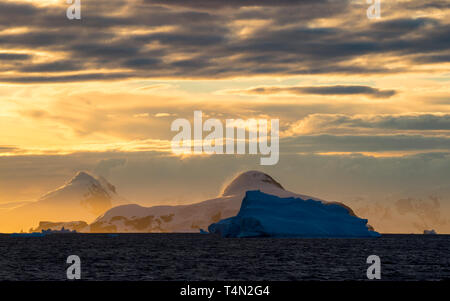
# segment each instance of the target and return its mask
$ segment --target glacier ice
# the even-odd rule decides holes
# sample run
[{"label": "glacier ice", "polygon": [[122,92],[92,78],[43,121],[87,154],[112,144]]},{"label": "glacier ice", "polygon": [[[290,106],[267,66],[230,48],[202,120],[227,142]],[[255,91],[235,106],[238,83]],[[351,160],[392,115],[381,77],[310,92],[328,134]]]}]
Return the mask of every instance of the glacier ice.
[{"label": "glacier ice", "polygon": [[264,193],[258,190],[253,191],[247,191],[245,196],[242,202],[240,210],[236,216],[224,219],[209,226],[207,231],[226,237],[319,237],[327,238],[332,237],[348,238],[355,237],[377,237],[381,235],[367,227],[367,220],[356,216],[347,208],[339,204],[333,203],[327,203],[311,199],[304,199],[297,197],[290,197],[284,198]]}]

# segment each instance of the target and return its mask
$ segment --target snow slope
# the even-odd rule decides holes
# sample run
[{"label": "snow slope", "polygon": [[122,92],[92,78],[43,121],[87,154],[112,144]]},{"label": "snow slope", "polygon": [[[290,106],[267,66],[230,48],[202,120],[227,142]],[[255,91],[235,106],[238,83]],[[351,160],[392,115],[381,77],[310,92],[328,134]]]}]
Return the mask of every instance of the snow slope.
[{"label": "snow slope", "polygon": [[376,237],[380,236],[377,232],[371,231],[367,224],[367,220],[354,216],[347,208],[335,203],[326,203],[312,199],[293,197],[283,198],[265,193],[259,191],[248,191],[243,201],[239,213],[234,217],[224,219],[216,223],[211,224],[208,229],[210,233],[218,234],[224,237],[262,237],[266,236],[271,237]]},{"label": "snow slope", "polygon": [[[109,210],[95,220],[91,225],[91,232],[199,232],[200,229],[206,229],[212,223],[216,223],[222,219],[234,216],[238,213],[246,191],[253,190],[259,190],[265,193],[285,198],[288,197],[296,197],[304,199],[311,199],[320,202],[326,202],[309,196],[298,194],[285,190],[282,185],[266,174],[258,171],[247,171],[237,176],[224,190],[221,196],[202,202],[188,205],[170,206],[161,206],[145,207],[134,204],[115,207]],[[340,205],[349,210],[351,215],[354,215],[350,208]]]},{"label": "snow slope", "polygon": [[58,204],[80,206],[85,210],[95,215],[101,214],[113,206],[125,202],[124,199],[117,195],[116,188],[102,177],[95,178],[95,177],[85,172],[78,172],[68,183],[57,189],[42,196],[38,201],[39,204]]}]

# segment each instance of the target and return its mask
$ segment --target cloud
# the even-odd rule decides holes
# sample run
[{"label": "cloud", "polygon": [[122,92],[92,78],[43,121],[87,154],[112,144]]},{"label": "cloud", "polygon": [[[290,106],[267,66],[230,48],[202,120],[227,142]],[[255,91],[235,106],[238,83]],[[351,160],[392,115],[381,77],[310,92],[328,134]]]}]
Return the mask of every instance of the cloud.
[{"label": "cloud", "polygon": [[386,133],[394,131],[400,132],[409,131],[421,132],[423,135],[428,131],[450,131],[450,114],[436,114],[418,113],[416,114],[398,114],[394,115],[386,114],[378,115],[374,114],[368,115],[321,114],[311,114],[302,119],[292,124],[286,134],[289,135],[319,133],[347,133],[356,131],[359,133]]},{"label": "cloud", "polygon": [[133,117],[138,118],[148,118],[149,116],[149,114],[147,113],[137,113],[139,114],[134,114]]},{"label": "cloud", "polygon": [[416,62],[423,63],[441,63],[450,62],[450,53],[444,53],[440,54],[422,55],[418,55],[416,58],[412,59]]},{"label": "cloud", "polygon": [[0,53],[0,61],[4,60],[5,61],[25,60],[27,60],[31,58],[32,56],[27,54],[13,53]]},{"label": "cloud", "polygon": [[413,198],[411,197],[397,200],[394,204],[394,207],[400,215],[406,215],[413,216],[412,225],[416,228],[419,233],[425,230],[435,229],[440,227],[447,226],[447,223],[450,222],[442,211],[441,201],[438,197],[434,196],[429,196],[428,199]]},{"label": "cloud", "polygon": [[[41,6],[26,4],[3,3],[0,10],[3,28],[10,32],[0,31],[0,41],[3,51],[18,49],[29,52],[38,51],[46,53],[45,60],[31,61],[25,66],[19,64],[0,74],[0,82],[13,83],[54,83],[139,78],[226,78],[240,76],[275,75],[346,74],[388,74],[418,71],[420,66],[448,60],[450,27],[443,18],[448,7],[440,5],[445,12],[432,18],[415,18],[399,4],[391,4],[400,15],[375,22],[361,22],[361,6],[353,1],[253,1],[157,1],[117,0],[113,1],[88,1],[83,4],[83,21],[81,25],[61,17],[61,4]],[[345,88],[330,88],[329,92],[324,88],[309,91],[314,94],[364,94],[373,97],[390,97],[395,91],[379,91],[361,87]],[[36,72],[57,72],[66,74],[37,77]],[[418,1],[409,1],[407,5],[420,5]],[[111,8],[122,13],[111,14]],[[429,10],[435,9],[430,6],[422,9]],[[25,26],[27,30],[14,30]]]},{"label": "cloud", "polygon": [[122,167],[126,165],[127,161],[125,158],[112,158],[110,159],[104,159],[100,161],[94,169],[94,173],[100,176],[107,177],[105,178],[109,177],[111,170],[118,167]]},{"label": "cloud", "polygon": [[441,231],[447,233],[450,229],[450,221],[446,216],[446,209],[443,208],[446,200],[435,196],[431,196],[420,198],[410,196],[405,198],[397,199],[391,199],[387,202],[368,202],[367,199],[361,198],[351,202],[352,207],[358,215],[369,219],[369,223],[374,226],[378,231],[394,233],[423,233],[424,230],[437,229],[438,233]]},{"label": "cloud", "polygon": [[156,113],[154,116],[158,118],[165,117],[175,116],[173,115],[175,114],[167,113]]},{"label": "cloud", "polygon": [[9,146],[0,146],[0,154],[10,153],[14,153],[20,150],[18,149],[20,148]]},{"label": "cloud", "polygon": [[443,0],[434,0],[436,1],[422,2],[421,1],[413,2],[411,1],[408,6],[409,9],[414,10],[420,10],[432,8],[433,9],[449,9],[450,7],[450,3],[447,2],[449,1]]},{"label": "cloud", "polygon": [[59,61],[47,63],[33,64],[29,66],[22,67],[19,71],[29,73],[52,72],[75,71],[81,70],[83,69],[83,65],[81,62],[77,62],[68,60],[64,61],[63,59],[63,61]]},{"label": "cloud", "polygon": [[397,92],[393,90],[382,90],[377,88],[373,88],[369,86],[351,85],[335,85],[333,86],[287,86],[257,87],[244,90],[229,90],[228,93],[235,94],[253,94],[262,95],[281,94],[285,93],[299,95],[309,94],[316,95],[343,96],[350,95],[362,95],[375,98],[388,98],[396,94]]},{"label": "cloud", "polygon": [[133,76],[132,74],[122,73],[91,73],[87,74],[62,75],[48,76],[36,76],[2,77],[0,75],[0,82],[9,83],[19,83],[23,84],[30,83],[57,83],[76,82],[91,81],[114,80],[125,79],[129,78]]},{"label": "cloud", "polygon": [[294,137],[287,137],[281,142],[280,147],[281,151],[288,152],[316,152],[320,153],[325,152],[378,152],[407,151],[431,151],[429,150],[445,151],[450,148],[450,137],[434,137],[419,135],[330,135],[324,134],[322,135],[305,135]]}]

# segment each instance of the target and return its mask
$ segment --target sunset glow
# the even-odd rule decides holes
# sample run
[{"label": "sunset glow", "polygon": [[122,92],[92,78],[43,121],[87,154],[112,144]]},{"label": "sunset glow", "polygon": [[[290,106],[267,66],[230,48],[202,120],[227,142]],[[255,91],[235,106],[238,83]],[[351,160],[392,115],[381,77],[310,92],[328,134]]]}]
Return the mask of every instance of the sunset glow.
[{"label": "sunset glow", "polygon": [[[432,5],[419,0],[382,1],[382,18],[374,20],[366,18],[366,1],[323,1],[316,3],[267,0],[244,5],[234,1],[182,0],[82,0],[82,20],[66,19],[67,4],[63,0],[29,1],[0,1],[0,204],[37,200],[44,194],[60,186],[80,169],[101,173],[117,186],[130,201],[142,204],[181,204],[204,200],[216,196],[224,182],[241,170],[260,168],[284,182],[291,190],[356,205],[356,211],[365,212],[370,222],[385,232],[421,231],[424,224],[450,234],[450,8],[439,1]],[[259,157],[214,155],[176,156],[171,152],[171,141],[175,133],[169,127],[176,118],[192,119],[194,110],[202,110],[205,118],[230,119],[280,119],[280,159],[277,166],[259,167]],[[435,223],[415,211],[401,216],[398,224],[393,220],[383,223],[380,212],[370,206],[378,202],[387,208],[394,208],[397,200],[411,197],[426,201],[431,196],[439,198],[441,220]],[[16,230],[3,223],[0,230]]]}]

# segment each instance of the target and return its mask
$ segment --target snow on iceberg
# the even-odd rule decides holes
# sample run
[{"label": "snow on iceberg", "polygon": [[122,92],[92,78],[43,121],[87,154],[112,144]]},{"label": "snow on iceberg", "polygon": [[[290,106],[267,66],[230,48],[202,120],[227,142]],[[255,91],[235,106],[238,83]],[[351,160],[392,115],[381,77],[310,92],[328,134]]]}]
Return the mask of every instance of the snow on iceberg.
[{"label": "snow on iceberg", "polygon": [[296,197],[291,197],[283,198],[258,191],[247,191],[242,203],[240,210],[236,216],[228,218],[212,224],[208,228],[209,232],[221,235],[223,237],[324,237],[322,238],[333,237],[347,238],[354,237],[379,237],[380,234],[370,229],[367,225],[367,221],[351,214],[348,208],[335,203],[325,203],[311,199],[304,199]]}]

